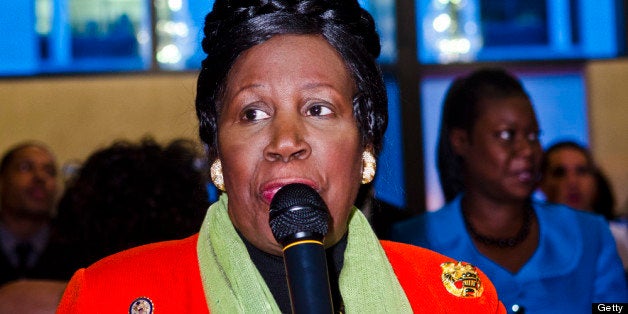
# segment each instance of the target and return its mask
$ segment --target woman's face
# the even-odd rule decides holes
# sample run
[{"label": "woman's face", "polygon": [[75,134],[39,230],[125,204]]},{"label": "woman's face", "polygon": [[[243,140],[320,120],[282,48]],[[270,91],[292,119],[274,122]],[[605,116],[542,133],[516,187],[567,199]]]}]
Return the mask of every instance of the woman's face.
[{"label": "woman's face", "polygon": [[457,130],[452,133],[454,148],[464,161],[466,191],[477,194],[499,201],[521,201],[527,199],[535,189],[541,154],[541,149],[538,139],[538,126],[534,111],[529,101],[523,97],[510,97],[497,99],[487,99],[480,102],[480,113],[470,134],[462,130]]},{"label": "woman's face", "polygon": [[543,175],[540,187],[546,196],[548,201],[565,204],[578,209],[592,210],[592,203],[595,196],[596,185],[593,170],[586,157],[581,151],[569,147],[565,147],[552,152],[548,157],[548,164],[547,171]]},{"label": "woman's face", "polygon": [[328,246],[334,244],[345,234],[349,212],[357,193],[361,178],[361,147],[359,131],[353,115],[352,99],[355,92],[354,83],[339,54],[323,38],[313,35],[278,35],[244,52],[235,63],[228,75],[225,94],[218,123],[218,136],[219,156],[222,162],[226,192],[229,198],[229,215],[236,228],[255,246],[271,254],[281,255],[281,245],[277,243],[269,227],[269,205],[276,192],[284,185],[297,182],[311,186],[322,196],[330,210],[331,218],[330,228],[324,242]]}]

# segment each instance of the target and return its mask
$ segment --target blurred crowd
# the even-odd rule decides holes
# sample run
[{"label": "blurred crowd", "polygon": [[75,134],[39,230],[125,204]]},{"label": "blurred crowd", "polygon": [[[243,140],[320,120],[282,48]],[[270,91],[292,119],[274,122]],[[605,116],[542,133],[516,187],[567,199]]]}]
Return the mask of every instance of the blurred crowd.
[{"label": "blurred crowd", "polygon": [[84,162],[69,164],[61,168],[66,171],[61,176],[54,152],[44,143],[29,141],[16,144],[5,153],[0,163],[0,287],[0,312],[7,309],[11,302],[2,302],[4,294],[28,295],[32,286],[24,285],[23,280],[36,280],[44,282],[42,289],[59,298],[65,284],[77,269],[86,267],[103,257],[135,246],[158,241],[184,238],[197,232],[210,201],[203,149],[194,141],[186,139],[175,139],[163,145],[149,137],[137,141],[117,140],[110,145],[93,152]]}]

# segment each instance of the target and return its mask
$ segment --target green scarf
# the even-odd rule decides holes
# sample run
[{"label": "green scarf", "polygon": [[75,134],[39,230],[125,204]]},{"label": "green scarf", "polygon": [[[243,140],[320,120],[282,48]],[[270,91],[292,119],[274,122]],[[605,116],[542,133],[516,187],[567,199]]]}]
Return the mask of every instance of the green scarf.
[{"label": "green scarf", "polygon": [[[228,197],[224,193],[217,202],[210,206],[200,231],[197,247],[200,271],[207,303],[211,313],[280,313],[279,308],[264,280],[251,260],[247,250],[230,220],[227,211]],[[346,313],[412,313],[411,306],[378,240],[365,217],[358,209],[353,206],[349,221],[348,242],[344,257],[344,265],[339,278],[339,285],[345,307]]]}]

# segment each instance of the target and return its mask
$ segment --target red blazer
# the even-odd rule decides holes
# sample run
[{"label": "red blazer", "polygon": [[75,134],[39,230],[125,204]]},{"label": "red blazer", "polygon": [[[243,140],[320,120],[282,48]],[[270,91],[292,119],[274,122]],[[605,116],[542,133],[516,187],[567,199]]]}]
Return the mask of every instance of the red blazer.
[{"label": "red blazer", "polygon": [[[200,277],[196,247],[198,234],[187,239],[155,243],[124,251],[106,258],[85,269],[78,270],[69,283],[57,310],[57,314],[72,313],[130,313],[131,306],[140,298],[151,299],[154,313],[209,313]],[[505,309],[497,297],[495,289],[487,277],[483,273],[477,272],[485,289],[480,297],[465,297],[455,296],[446,289],[441,278],[442,271],[440,264],[453,259],[419,247],[388,241],[381,241],[385,251],[415,313],[505,313]]]}]

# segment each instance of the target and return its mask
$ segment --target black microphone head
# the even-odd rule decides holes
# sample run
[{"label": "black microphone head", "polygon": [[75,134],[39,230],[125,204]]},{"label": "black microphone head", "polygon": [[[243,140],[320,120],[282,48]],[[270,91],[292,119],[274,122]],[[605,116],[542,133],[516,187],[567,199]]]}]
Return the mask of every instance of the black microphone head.
[{"label": "black microphone head", "polygon": [[269,221],[271,229],[276,240],[284,246],[296,240],[309,239],[322,240],[328,231],[329,211],[323,199],[314,189],[307,185],[299,183],[293,183],[283,187],[276,193],[271,202],[270,206]]}]

